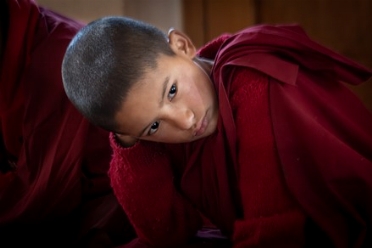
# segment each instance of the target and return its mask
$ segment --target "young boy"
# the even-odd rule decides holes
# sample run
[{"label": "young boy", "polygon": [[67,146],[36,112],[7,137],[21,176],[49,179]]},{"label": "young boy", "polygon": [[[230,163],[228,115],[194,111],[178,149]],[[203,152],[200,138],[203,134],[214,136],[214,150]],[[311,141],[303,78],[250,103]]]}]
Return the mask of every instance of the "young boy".
[{"label": "young boy", "polygon": [[212,41],[197,52],[190,39],[179,31],[171,30],[167,36],[153,26],[124,17],[107,17],[95,21],[80,30],[68,47],[62,67],[64,86],[68,96],[81,113],[93,123],[111,132],[110,140],[113,151],[110,174],[113,189],[120,203],[127,213],[142,243],[152,246],[168,247],[186,243],[204,223],[211,223],[230,239],[234,247],[312,247],[319,244],[329,247],[366,247],[372,244],[372,115],[363,105],[342,83],[358,84],[368,79],[372,74],[370,70],[335,53],[309,39],[298,25],[260,25],[248,28],[235,34],[225,34]]}]

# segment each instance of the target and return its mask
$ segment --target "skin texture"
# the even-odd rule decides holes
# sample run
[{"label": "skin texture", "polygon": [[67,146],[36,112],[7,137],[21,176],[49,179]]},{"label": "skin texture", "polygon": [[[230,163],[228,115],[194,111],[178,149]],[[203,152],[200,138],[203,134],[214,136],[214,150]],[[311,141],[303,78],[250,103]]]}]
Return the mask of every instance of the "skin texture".
[{"label": "skin texture", "polygon": [[169,43],[176,56],[172,56],[160,55],[157,61],[157,67],[154,69],[148,69],[141,79],[133,86],[116,117],[116,120],[120,126],[117,136],[121,142],[127,146],[133,145],[138,139],[160,142],[173,143],[177,143],[190,142],[211,135],[216,129],[218,117],[218,105],[215,91],[209,76],[212,62],[196,57],[196,50],[190,39],[184,34],[173,29],[169,34]]}]

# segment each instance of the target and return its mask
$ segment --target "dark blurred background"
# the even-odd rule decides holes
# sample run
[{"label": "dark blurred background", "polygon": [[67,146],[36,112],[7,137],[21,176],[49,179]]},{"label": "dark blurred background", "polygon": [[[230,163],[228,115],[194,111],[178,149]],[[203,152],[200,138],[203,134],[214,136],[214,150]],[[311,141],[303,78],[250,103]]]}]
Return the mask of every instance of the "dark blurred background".
[{"label": "dark blurred background", "polygon": [[[372,69],[372,0],[36,0],[39,4],[86,23],[103,16],[112,15],[119,15],[128,16],[148,22],[166,31],[171,27],[179,29],[187,33],[198,47],[224,32],[234,32],[251,25],[263,23],[296,23],[301,24],[311,38],[328,47]],[[351,88],[372,111],[372,80],[357,88]]]}]

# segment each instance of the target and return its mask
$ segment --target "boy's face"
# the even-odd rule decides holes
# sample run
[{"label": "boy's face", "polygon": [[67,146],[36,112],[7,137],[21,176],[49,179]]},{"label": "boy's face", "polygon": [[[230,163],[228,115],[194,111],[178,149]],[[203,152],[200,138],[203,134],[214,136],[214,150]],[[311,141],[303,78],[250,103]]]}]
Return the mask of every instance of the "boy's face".
[{"label": "boy's face", "polygon": [[170,143],[177,143],[190,142],[212,134],[216,129],[218,117],[218,105],[215,90],[209,76],[209,72],[206,71],[203,62],[194,60],[196,51],[188,37],[174,30],[170,35],[170,45],[176,54],[176,56],[170,56],[160,55],[157,61],[158,64],[156,69],[152,69],[147,71],[141,80],[134,85],[130,91],[116,119],[120,125],[120,129],[118,133],[146,140]]}]

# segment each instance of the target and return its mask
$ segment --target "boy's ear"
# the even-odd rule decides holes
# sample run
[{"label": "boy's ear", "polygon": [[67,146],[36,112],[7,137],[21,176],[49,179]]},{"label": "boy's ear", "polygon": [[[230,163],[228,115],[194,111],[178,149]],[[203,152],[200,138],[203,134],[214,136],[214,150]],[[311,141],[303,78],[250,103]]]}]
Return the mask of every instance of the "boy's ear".
[{"label": "boy's ear", "polygon": [[168,33],[168,38],[171,49],[177,54],[181,55],[185,55],[193,59],[196,55],[196,48],[189,37],[185,34],[177,30],[171,29]]}]

